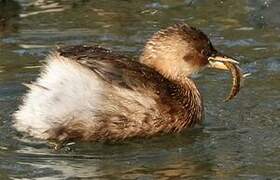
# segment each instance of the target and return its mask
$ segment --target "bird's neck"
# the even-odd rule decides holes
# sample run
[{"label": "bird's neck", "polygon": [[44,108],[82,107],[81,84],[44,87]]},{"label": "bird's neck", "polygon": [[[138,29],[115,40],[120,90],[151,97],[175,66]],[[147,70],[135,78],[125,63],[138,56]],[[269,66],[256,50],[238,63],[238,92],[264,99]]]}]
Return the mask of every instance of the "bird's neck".
[{"label": "bird's neck", "polygon": [[[163,128],[166,128],[166,132],[174,131],[179,132],[183,130],[187,127],[191,127],[196,124],[200,124],[202,120],[203,114],[203,105],[201,96],[199,91],[194,82],[188,78],[183,81],[175,81],[169,80],[169,85],[159,87],[162,89],[161,100],[163,105],[164,103],[163,113],[166,118],[164,119]],[[168,127],[164,126],[168,123]]]},{"label": "bird's neck", "polygon": [[185,77],[184,80],[180,80],[179,84],[180,83],[185,92],[184,93],[183,101],[184,107],[187,113],[187,117],[189,117],[188,121],[188,126],[191,126],[197,123],[201,123],[203,115],[203,110],[204,112],[203,105],[203,100],[201,94],[194,81],[191,79],[187,77]]}]

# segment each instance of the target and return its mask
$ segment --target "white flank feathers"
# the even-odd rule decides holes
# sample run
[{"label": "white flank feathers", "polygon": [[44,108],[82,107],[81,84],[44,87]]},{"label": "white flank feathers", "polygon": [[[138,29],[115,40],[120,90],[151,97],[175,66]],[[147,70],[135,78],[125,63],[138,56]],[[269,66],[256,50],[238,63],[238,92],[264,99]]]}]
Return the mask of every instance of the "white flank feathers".
[{"label": "white flank feathers", "polygon": [[14,114],[15,120],[14,126],[17,130],[26,132],[35,137],[46,139],[47,134],[45,134],[46,131],[59,125],[70,119],[74,119],[78,116],[79,118],[84,120],[92,118],[99,101],[99,94],[102,90],[102,82],[97,80],[95,73],[73,61],[66,58],[62,57],[57,54],[52,54],[47,59],[47,64],[44,68],[43,71],[37,81],[31,84],[27,85],[30,89],[23,100],[23,105],[20,106],[18,111]]}]

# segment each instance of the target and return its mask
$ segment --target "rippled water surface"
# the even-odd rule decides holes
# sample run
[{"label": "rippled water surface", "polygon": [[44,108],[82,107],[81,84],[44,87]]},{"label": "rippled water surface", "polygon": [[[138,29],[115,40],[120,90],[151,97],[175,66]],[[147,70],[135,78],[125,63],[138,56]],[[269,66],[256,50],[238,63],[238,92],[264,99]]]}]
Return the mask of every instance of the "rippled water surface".
[{"label": "rippled water surface", "polygon": [[[124,0],[107,1],[103,0],[94,1],[86,0],[0,0],[0,179],[15,179],[19,178],[36,179],[180,179],[280,179],[280,17],[280,1],[276,0],[165,0],[142,1]],[[91,44],[98,44],[136,57],[147,39],[153,32],[177,22],[186,22],[201,29],[208,34],[212,41],[218,49],[238,59],[243,69],[252,73],[238,97],[230,102],[224,104],[223,99],[230,89],[230,78],[228,74],[207,70],[196,80],[204,96],[206,112],[205,119],[202,127],[192,129],[182,134],[157,137],[150,139],[138,139],[117,143],[95,144],[79,143],[57,151],[52,150],[43,142],[31,139],[22,139],[19,133],[11,128],[11,115],[17,108],[26,89],[20,83],[33,81],[37,76],[44,57],[54,48],[58,45]]]}]

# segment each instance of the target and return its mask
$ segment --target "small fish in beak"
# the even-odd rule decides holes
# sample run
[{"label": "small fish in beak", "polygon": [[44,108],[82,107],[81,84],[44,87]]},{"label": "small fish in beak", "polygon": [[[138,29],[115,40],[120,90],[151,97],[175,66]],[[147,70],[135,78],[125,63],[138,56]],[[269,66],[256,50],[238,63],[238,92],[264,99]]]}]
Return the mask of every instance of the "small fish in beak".
[{"label": "small fish in beak", "polygon": [[231,58],[224,56],[216,56],[212,57],[209,57],[208,59],[209,63],[209,67],[212,68],[226,70],[230,71],[232,76],[232,87],[230,93],[226,99],[224,100],[227,101],[228,101],[234,98],[238,93],[241,87],[241,86],[243,79],[244,76],[240,67],[238,66],[239,62]]}]

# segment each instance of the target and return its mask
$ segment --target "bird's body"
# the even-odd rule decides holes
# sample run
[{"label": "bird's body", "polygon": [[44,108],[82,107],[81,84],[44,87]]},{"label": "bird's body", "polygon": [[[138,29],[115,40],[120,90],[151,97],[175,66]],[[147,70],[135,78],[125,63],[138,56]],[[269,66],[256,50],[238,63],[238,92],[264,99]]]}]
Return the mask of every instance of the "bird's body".
[{"label": "bird's body", "polygon": [[[103,48],[94,46],[78,46],[61,48],[49,56],[39,78],[34,83],[27,85],[30,89],[24,98],[23,103],[15,114],[14,128],[37,138],[62,141],[69,140],[97,141],[104,140],[119,140],[134,137],[148,137],[156,134],[178,132],[201,122],[203,111],[202,99],[198,89],[194,83],[188,76],[199,69],[203,69],[208,62],[203,56],[194,59],[191,53],[198,53],[194,51],[181,52],[183,45],[188,45],[186,39],[179,38],[176,42],[172,38],[179,36],[187,30],[193,32],[191,42],[201,39],[209,44],[195,47],[203,55],[205,47],[209,50],[214,49],[204,33],[185,25],[176,25],[163,32],[156,34],[155,39],[162,35],[163,43],[154,45],[154,40],[148,43],[139,62],[122,55],[117,54]],[[172,52],[176,61],[168,60],[173,57],[166,54],[167,59],[160,53],[149,53],[161,48],[161,44],[168,48],[176,47],[180,53]],[[165,46],[170,40],[174,41],[170,46]],[[175,36],[168,36],[175,32]],[[188,71],[187,75],[182,71]],[[169,73],[171,68],[173,72]]]},{"label": "bird's body", "polygon": [[31,90],[24,101],[26,105],[15,115],[19,119],[23,118],[28,121],[18,121],[15,125],[19,130],[27,132],[33,136],[46,139],[55,139],[64,140],[69,139],[94,140],[112,140],[123,139],[136,136],[145,137],[160,133],[179,132],[186,127],[192,126],[201,120],[202,110],[200,95],[195,85],[189,78],[187,84],[178,84],[167,79],[151,68],[140,63],[123,56],[115,54],[108,50],[97,47],[76,46],[74,47],[63,48],[50,56],[47,64],[39,80],[30,86]]}]

